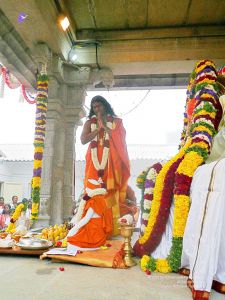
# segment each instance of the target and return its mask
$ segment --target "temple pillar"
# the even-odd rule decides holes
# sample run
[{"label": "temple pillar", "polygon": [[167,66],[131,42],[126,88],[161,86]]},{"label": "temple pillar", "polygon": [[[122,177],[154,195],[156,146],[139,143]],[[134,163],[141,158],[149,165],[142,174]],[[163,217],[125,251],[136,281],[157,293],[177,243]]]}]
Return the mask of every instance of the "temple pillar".
[{"label": "temple pillar", "polygon": [[85,88],[81,85],[78,86],[74,85],[69,85],[67,91],[67,102],[65,110],[65,121],[66,127],[65,138],[66,136],[65,143],[64,170],[64,192],[63,215],[63,220],[68,220],[69,217],[71,217],[71,210],[74,199],[75,191],[75,164],[76,156],[75,150],[76,134],[77,126],[81,125],[80,120],[84,115],[83,106],[85,99],[86,93]]},{"label": "temple pillar", "polygon": [[[53,70],[49,75],[49,92],[45,144],[43,159],[40,199],[41,198],[39,218],[38,222],[36,226],[47,226],[61,223],[69,218],[71,215],[72,202],[74,201],[74,192],[75,184],[74,180],[75,162],[75,136],[77,127],[80,123],[80,120],[84,115],[83,105],[85,100],[86,90],[86,86],[77,82],[77,78],[74,79],[74,74],[70,69],[68,75],[68,68],[64,68],[61,64],[57,64],[60,68],[60,74]],[[75,73],[77,75],[77,70]]]}]

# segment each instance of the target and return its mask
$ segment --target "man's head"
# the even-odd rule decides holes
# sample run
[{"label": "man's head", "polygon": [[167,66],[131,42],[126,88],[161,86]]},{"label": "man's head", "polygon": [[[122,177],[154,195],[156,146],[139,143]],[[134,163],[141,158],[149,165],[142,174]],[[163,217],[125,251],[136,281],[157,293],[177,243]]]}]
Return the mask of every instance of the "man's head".
[{"label": "man's head", "polygon": [[89,115],[89,119],[90,118],[94,115],[99,115],[97,114],[103,115],[110,114],[108,115],[115,116],[115,114],[111,106],[108,102],[104,97],[98,95],[98,96],[93,97],[91,103],[91,107]]},{"label": "man's head", "polygon": [[0,206],[3,206],[4,204],[4,197],[0,197]]},{"label": "man's head", "polygon": [[18,202],[18,196],[14,195],[12,198],[12,202],[13,204],[17,204]]},{"label": "man's head", "polygon": [[10,204],[5,204],[4,207],[4,213],[9,214],[11,212],[11,208]]}]

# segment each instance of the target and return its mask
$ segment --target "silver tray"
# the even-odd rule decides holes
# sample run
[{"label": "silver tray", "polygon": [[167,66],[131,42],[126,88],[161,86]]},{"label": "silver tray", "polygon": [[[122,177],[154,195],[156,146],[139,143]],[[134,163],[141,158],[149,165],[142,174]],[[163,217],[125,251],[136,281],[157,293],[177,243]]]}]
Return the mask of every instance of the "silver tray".
[{"label": "silver tray", "polygon": [[52,242],[49,241],[44,239],[32,238],[21,238],[19,242],[16,245],[25,250],[36,250],[47,249],[51,247],[53,245]]}]

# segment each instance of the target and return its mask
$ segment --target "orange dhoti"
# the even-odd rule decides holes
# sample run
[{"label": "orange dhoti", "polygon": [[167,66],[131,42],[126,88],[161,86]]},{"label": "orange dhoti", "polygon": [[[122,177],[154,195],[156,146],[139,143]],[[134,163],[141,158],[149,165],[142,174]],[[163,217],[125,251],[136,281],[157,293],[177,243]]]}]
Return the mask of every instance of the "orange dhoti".
[{"label": "orange dhoti", "polygon": [[85,207],[84,214],[85,215],[90,207],[100,216],[98,217],[91,218],[89,222],[85,225],[73,236],[67,238],[67,241],[71,244],[75,245],[82,248],[97,248],[105,244],[106,241],[110,236],[112,232],[112,214],[111,210],[106,205],[105,200],[103,195],[98,195],[87,201],[87,203]]}]

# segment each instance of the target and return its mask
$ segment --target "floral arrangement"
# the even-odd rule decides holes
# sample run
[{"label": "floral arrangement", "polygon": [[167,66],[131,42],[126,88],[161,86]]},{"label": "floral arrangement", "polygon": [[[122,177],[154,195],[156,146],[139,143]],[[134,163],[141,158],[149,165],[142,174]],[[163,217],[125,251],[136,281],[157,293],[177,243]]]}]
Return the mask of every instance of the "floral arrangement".
[{"label": "floral arrangement", "polygon": [[[102,159],[100,163],[99,161],[97,152],[98,142],[98,135],[92,140],[90,145],[91,147],[91,156],[93,164],[98,174],[98,181],[93,179],[89,179],[89,180],[92,184],[97,185],[95,189],[86,188],[86,192],[83,198],[85,200],[89,200],[91,197],[102,194],[106,194],[106,188],[102,178],[104,175],[104,171],[106,167],[108,161],[109,153],[109,133],[105,131],[104,135],[103,146],[103,150]],[[95,115],[93,115],[91,119],[91,132],[95,131],[97,128],[97,119]],[[113,117],[109,115],[107,117],[107,127],[112,130],[113,124]],[[97,186],[100,186],[100,187],[97,188]]]},{"label": "floral arrangement", "polygon": [[[92,139],[91,146],[91,151],[92,161],[96,170],[98,171],[98,175],[100,179],[104,174],[104,170],[108,161],[109,149],[109,136],[108,132],[105,132],[103,155],[102,156],[102,160],[103,161],[99,162],[97,152],[98,138],[97,134],[93,140]],[[97,128],[97,120],[96,116],[93,116],[91,119],[91,130],[92,132],[96,130]],[[113,119],[112,117],[108,115],[107,118],[107,127],[111,129],[112,129],[112,125]]]},{"label": "floral arrangement", "polygon": [[31,220],[37,220],[38,216],[40,201],[41,174],[42,170],[42,163],[44,146],[45,134],[46,124],[46,120],[48,93],[48,78],[46,74],[41,74],[38,78],[37,83],[37,87],[36,110],[35,130],[34,145],[34,165],[33,169],[32,188],[32,203]]},{"label": "floral arrangement", "polygon": [[15,229],[15,226],[16,222],[19,218],[21,214],[21,212],[26,210],[26,205],[23,203],[22,203],[18,205],[15,210],[10,220],[10,222],[6,230],[6,232],[11,233],[13,233]]},{"label": "floral arrangement", "polygon": [[35,104],[36,102],[35,96],[30,94],[26,89],[24,85],[14,76],[12,75],[8,69],[4,67],[0,64],[0,74],[2,74],[2,78],[4,83],[11,89],[15,89],[19,87],[21,88],[21,92],[23,96],[24,99],[30,104]]},{"label": "floral arrangement", "polygon": [[151,203],[153,199],[153,192],[155,185],[156,178],[160,171],[161,171],[163,164],[161,163],[156,163],[149,168],[145,171],[140,174],[137,179],[137,186],[141,188],[142,190],[141,209],[142,214],[141,215],[141,234],[143,234],[147,225],[150,213],[151,205]]},{"label": "floral arrangement", "polygon": [[[153,198],[151,206],[151,211],[144,235],[139,238],[134,247],[135,254],[142,257],[141,264],[142,270],[156,271],[165,273],[179,270],[181,258],[183,237],[189,210],[190,202],[190,187],[195,170],[205,161],[210,151],[213,138],[217,131],[222,114],[221,108],[219,104],[217,93],[218,88],[217,83],[217,75],[214,63],[208,60],[203,60],[196,64],[195,70],[191,75],[196,74],[195,79],[191,78],[188,93],[188,99],[186,105],[186,113],[184,123],[184,127],[186,131],[182,136],[181,147],[179,153],[173,158],[165,164],[157,177],[153,194]],[[170,207],[174,197],[174,219],[172,233],[172,245],[167,259],[155,259],[147,255],[155,250],[160,242],[163,233],[168,219]],[[189,100],[190,94],[193,98]]]}]

